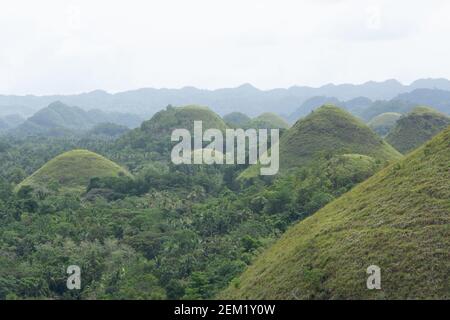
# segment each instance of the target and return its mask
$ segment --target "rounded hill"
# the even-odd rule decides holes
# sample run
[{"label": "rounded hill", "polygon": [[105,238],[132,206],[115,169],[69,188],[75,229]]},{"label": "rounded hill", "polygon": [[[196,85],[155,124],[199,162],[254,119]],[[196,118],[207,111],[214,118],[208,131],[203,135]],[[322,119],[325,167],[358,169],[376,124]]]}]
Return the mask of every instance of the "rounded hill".
[{"label": "rounded hill", "polygon": [[282,168],[287,168],[304,165],[313,160],[319,153],[332,154],[357,154],[366,155],[381,161],[401,159],[401,155],[372,131],[361,121],[346,111],[331,105],[325,105],[312,112],[305,118],[298,121],[284,134],[280,140],[280,163]]},{"label": "rounded hill", "polygon": [[[298,121],[284,133],[279,142],[279,156],[280,168],[282,171],[296,167],[304,166],[311,163],[321,156],[331,157],[336,155],[349,154],[356,154],[368,156],[380,163],[400,159],[402,155],[375,133],[366,125],[361,121],[346,111],[332,105],[325,105],[313,111],[306,117]],[[259,173],[259,165],[253,165],[242,172],[239,177],[239,180],[245,180],[255,178]]]},{"label": "rounded hill", "polygon": [[207,107],[192,105],[182,107],[177,107],[169,106],[164,110],[158,112],[149,120],[143,122],[139,128],[132,130],[118,139],[117,148],[130,147],[136,149],[141,149],[147,151],[153,151],[163,154],[169,152],[172,145],[171,136],[174,129],[187,129],[193,134],[194,121],[202,121],[202,126],[203,130],[211,128],[217,129],[224,131],[228,127],[221,117]]},{"label": "rounded hill", "polygon": [[398,120],[396,124],[387,136],[386,141],[399,151],[405,154],[413,150],[432,138],[438,133],[450,125],[450,117],[447,116],[429,107],[416,107],[410,112]]},{"label": "rounded hill", "polygon": [[274,113],[267,112],[262,114],[255,118],[252,119],[244,126],[248,128],[261,129],[285,129],[289,128],[289,124],[283,118],[278,115]]},{"label": "rounded hill", "polygon": [[92,177],[112,177],[124,175],[132,176],[124,168],[102,156],[93,152],[86,150],[72,150],[57,156],[48,162],[17,186],[17,190],[24,186],[30,186],[33,188],[42,188],[63,190],[70,191],[83,191]]}]

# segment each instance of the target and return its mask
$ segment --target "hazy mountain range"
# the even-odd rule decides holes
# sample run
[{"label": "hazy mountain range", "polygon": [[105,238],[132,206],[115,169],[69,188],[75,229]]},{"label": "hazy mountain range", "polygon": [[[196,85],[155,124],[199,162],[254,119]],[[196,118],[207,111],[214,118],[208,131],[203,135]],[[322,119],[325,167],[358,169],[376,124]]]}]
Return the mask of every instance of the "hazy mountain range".
[{"label": "hazy mountain range", "polygon": [[370,81],[360,85],[348,84],[329,84],[316,88],[305,86],[295,86],[285,89],[260,90],[247,83],[235,88],[226,88],[214,90],[205,90],[192,87],[186,87],[179,89],[164,89],[145,88],[112,94],[101,90],[72,95],[23,96],[7,95],[0,95],[0,115],[19,114],[26,117],[56,101],[60,101],[68,105],[77,106],[86,110],[91,109],[99,109],[105,111],[116,111],[133,113],[148,116],[153,114],[168,105],[180,105],[197,104],[210,106],[212,110],[222,115],[235,111],[241,111],[253,117],[264,112],[271,112],[275,111],[280,114],[290,115],[306,101],[311,98],[317,96],[333,97],[341,101],[347,101],[360,97],[364,97],[371,100],[389,100],[399,95],[410,92],[416,89],[429,89],[450,90],[450,81],[446,79],[419,79],[408,85],[404,85],[396,80],[388,80],[381,82]]},{"label": "hazy mountain range", "polygon": [[316,96],[308,99],[301,104],[294,112],[289,115],[284,115],[284,117],[293,123],[300,118],[305,117],[313,110],[325,104],[333,104],[343,108],[366,121],[370,120],[376,116],[386,112],[407,113],[417,106],[430,106],[446,114],[450,114],[450,91],[435,89],[428,89],[416,89],[410,92],[400,94],[389,100],[377,100],[373,101],[366,97],[357,97],[343,102],[335,97],[323,96]]},{"label": "hazy mountain range", "polygon": [[[97,125],[104,123],[114,124],[132,128],[139,126],[143,120],[138,116],[133,114],[113,112],[107,112],[96,109],[86,111],[78,107],[68,106],[58,101],[52,103],[48,106],[40,110],[30,117],[12,129],[9,133],[20,136],[27,135],[46,135],[55,136],[77,132],[86,131],[93,128]],[[11,118],[13,117],[5,117],[4,119]]]}]

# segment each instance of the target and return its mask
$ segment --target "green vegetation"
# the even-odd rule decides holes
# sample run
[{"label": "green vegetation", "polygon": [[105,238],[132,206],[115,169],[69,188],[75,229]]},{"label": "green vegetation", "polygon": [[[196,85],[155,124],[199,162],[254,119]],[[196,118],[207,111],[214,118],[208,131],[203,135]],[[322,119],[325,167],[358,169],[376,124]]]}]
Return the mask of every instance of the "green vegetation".
[{"label": "green vegetation", "polygon": [[[242,170],[241,166],[178,166],[148,160],[145,152],[117,147],[114,141],[60,139],[52,138],[47,140],[34,138],[3,145],[5,151],[0,152],[2,170],[8,180],[0,179],[0,250],[6,254],[0,257],[0,299],[32,298],[75,299],[195,299],[210,298],[225,288],[234,277],[238,276],[264,248],[274,242],[289,225],[310,215],[379,169],[380,164],[365,155],[343,155],[329,158],[319,157],[308,167],[294,169],[291,174],[280,176],[271,182],[257,181],[248,186],[243,186],[235,180]],[[73,148],[74,143],[88,147],[132,168],[134,179],[124,175],[98,177],[98,173],[85,184],[85,191],[57,193],[20,188],[19,192],[11,192],[12,185],[46,158],[67,148]],[[69,291],[65,289],[67,264],[78,264],[84,271],[82,291]]]},{"label": "green vegetation", "polygon": [[245,114],[240,112],[233,112],[224,116],[223,119],[227,124],[233,127],[240,128],[241,128],[245,125],[252,119]]},{"label": "green vegetation", "polygon": [[25,120],[21,115],[15,114],[10,114],[12,115],[8,115],[1,117],[0,118],[0,132],[4,132],[5,131],[16,127],[24,122]]},{"label": "green vegetation", "polygon": [[151,159],[161,160],[160,155],[164,155],[166,160],[172,146],[171,139],[172,130],[176,129],[183,128],[193,132],[193,127],[194,121],[202,121],[203,129],[215,128],[224,131],[228,127],[224,121],[216,114],[206,107],[193,105],[182,107],[174,107],[169,105],[163,110],[157,113],[149,120],[142,123],[140,127],[135,129],[120,137],[117,143],[117,147],[122,149],[126,148],[129,153],[135,153],[137,149],[142,152],[153,153],[156,158]]},{"label": "green vegetation", "polygon": [[141,120],[139,116],[123,113],[108,113],[98,110],[92,110],[86,111],[78,107],[68,106],[58,101],[52,103],[47,107],[40,110],[17,127],[11,131],[11,134],[18,136],[30,136],[34,135],[55,136],[73,135],[91,129],[96,125],[102,123],[109,122],[128,127],[136,127]]},{"label": "green vegetation", "polygon": [[141,128],[144,132],[152,133],[156,135],[156,137],[160,136],[164,136],[168,133],[171,133],[174,129],[181,128],[185,128],[191,131],[193,130],[193,121],[203,121],[203,129],[216,128],[220,130],[224,130],[228,127],[221,118],[207,107],[194,105],[188,105],[190,106],[178,107],[167,106],[166,110],[161,111],[156,114],[149,120],[142,123]]},{"label": "green vegetation", "polygon": [[[366,155],[372,157],[376,160],[381,162],[392,161],[401,158],[401,154],[385,142],[364,124],[359,120],[345,111],[337,107],[330,105],[325,105],[314,111],[307,117],[298,121],[281,137],[279,146],[280,154],[280,168],[284,170],[296,167],[309,165],[312,162],[320,155],[357,154]],[[259,172],[256,165],[243,172],[239,178],[243,180],[256,177]]]},{"label": "green vegetation", "polygon": [[368,107],[355,113],[359,116],[366,121],[369,121],[378,115],[389,112],[404,114],[412,110],[418,104],[413,102],[396,99],[391,99],[393,100],[385,101],[379,100],[375,101]]},{"label": "green vegetation", "polygon": [[125,126],[120,125],[112,123],[100,123],[87,132],[86,135],[88,137],[96,136],[98,137],[111,138],[115,138],[120,136],[124,134],[130,130]]},{"label": "green vegetation", "polygon": [[[355,187],[401,155],[386,144],[366,126],[342,110],[331,106],[322,107],[281,135],[282,148],[294,161],[277,176],[248,179],[237,178],[256,168],[243,165],[175,165],[170,162],[170,136],[173,129],[184,128],[192,130],[193,120],[202,120],[204,129],[211,128],[227,129],[225,122],[206,107],[191,106],[178,108],[170,106],[136,129],[125,132],[125,128],[111,124],[101,124],[81,135],[67,136],[9,136],[0,138],[0,299],[198,299],[213,298],[228,286],[294,223],[314,218],[317,211]],[[430,204],[430,212],[440,207],[441,195],[447,196],[445,180],[436,180],[430,195],[422,185],[423,177],[406,182],[399,177],[399,184],[389,179],[385,193],[406,189],[432,197],[436,202],[417,197],[418,203],[408,203],[413,208]],[[82,289],[70,292],[66,287],[66,267],[73,263],[82,268]],[[322,287],[321,271],[315,266],[303,272],[310,281],[308,290]],[[381,196],[372,203],[358,202],[358,211],[368,207],[386,211],[391,200]],[[329,233],[353,227],[352,220],[344,223]],[[440,253],[433,252],[430,268],[438,266],[434,263]],[[403,215],[402,206],[394,208],[396,216]],[[396,230],[411,226],[401,220]],[[378,225],[392,221],[383,216],[383,220],[375,220]],[[357,219],[365,217],[356,215],[356,233],[361,234]],[[433,148],[425,153],[430,156],[436,153]],[[306,149],[298,139],[306,139]],[[422,225],[429,220],[419,220],[416,225]],[[439,162],[440,170],[449,170]],[[401,173],[401,163],[394,169]],[[394,245],[387,241],[387,251]],[[397,194],[400,200],[407,196]],[[434,239],[440,237],[438,229]],[[332,223],[320,226],[325,229]],[[350,247],[344,246],[338,253]],[[436,228],[442,220],[437,220]]]},{"label": "green vegetation", "polygon": [[312,161],[317,154],[322,153],[338,154],[351,153],[367,155],[381,161],[395,160],[399,159],[401,155],[376,135],[363,123],[345,111],[334,106],[326,105],[314,111],[304,119],[297,121],[293,127],[287,131],[280,141],[280,163],[282,168],[289,168],[304,165]]},{"label": "green vegetation", "polygon": [[335,187],[348,185],[356,182],[363,181],[373,175],[381,166],[379,162],[373,158],[368,156],[357,154],[344,154],[342,155],[334,155],[329,161],[326,169],[329,177]]},{"label": "green vegetation", "polygon": [[450,118],[447,116],[431,108],[425,107],[416,107],[409,113],[397,121],[397,123],[386,138],[386,141],[389,143],[399,151],[405,154],[413,150],[429,140],[438,133],[450,125]]},{"label": "green vegetation", "polygon": [[281,129],[285,129],[289,128],[289,125],[283,118],[276,114],[272,113],[264,113],[253,119],[246,124],[245,125],[246,128],[265,129],[274,129],[276,128]]},{"label": "green vegetation", "polygon": [[102,156],[87,150],[72,150],[58,156],[51,160],[17,186],[17,191],[26,186],[38,189],[57,190],[67,192],[83,192],[91,178],[96,177],[102,177],[129,176],[129,173],[118,165]]},{"label": "green vegetation", "polygon": [[[403,160],[388,167],[316,213],[288,230],[285,235],[259,257],[242,276],[235,280],[219,297],[223,298],[248,299],[450,299],[449,271],[450,267],[450,190],[447,185],[450,178],[450,128]],[[381,290],[366,290],[366,267],[377,264],[381,269]]]},{"label": "green vegetation", "polygon": [[243,128],[266,129],[286,129],[290,127],[287,121],[280,116],[274,113],[268,112],[262,114],[252,119],[246,115],[242,113],[238,112],[234,112],[227,115],[223,118],[226,123],[235,128]]},{"label": "green vegetation", "polygon": [[382,137],[385,137],[389,132],[396,124],[397,120],[401,118],[402,115],[399,113],[391,112],[387,112],[376,116],[369,121],[368,124],[369,127]]}]

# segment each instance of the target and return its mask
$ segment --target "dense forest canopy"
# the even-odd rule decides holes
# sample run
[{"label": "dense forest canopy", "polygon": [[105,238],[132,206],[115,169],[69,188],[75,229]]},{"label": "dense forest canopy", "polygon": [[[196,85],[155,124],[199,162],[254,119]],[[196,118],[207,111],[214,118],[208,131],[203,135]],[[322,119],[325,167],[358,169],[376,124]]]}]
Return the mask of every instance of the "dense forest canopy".
[{"label": "dense forest canopy", "polygon": [[[0,299],[46,298],[63,299],[203,299],[216,297],[293,224],[309,216],[402,156],[367,127],[363,122],[341,109],[328,105],[316,110],[290,128],[283,124],[281,151],[288,161],[287,170],[273,177],[253,176],[243,179],[252,169],[245,165],[175,165],[170,162],[169,152],[173,144],[170,140],[170,131],[178,127],[192,128],[193,121],[201,118],[205,127],[225,130],[231,126],[230,119],[242,119],[242,115],[235,115],[226,122],[208,108],[197,106],[177,107],[169,106],[133,130],[113,123],[100,123],[89,129],[67,135],[40,134],[36,135],[6,135],[0,138]],[[83,273],[81,290],[69,291],[66,287],[68,265],[79,265]],[[281,120],[271,115],[263,115],[263,121]],[[300,140],[311,145],[297,145]]]}]

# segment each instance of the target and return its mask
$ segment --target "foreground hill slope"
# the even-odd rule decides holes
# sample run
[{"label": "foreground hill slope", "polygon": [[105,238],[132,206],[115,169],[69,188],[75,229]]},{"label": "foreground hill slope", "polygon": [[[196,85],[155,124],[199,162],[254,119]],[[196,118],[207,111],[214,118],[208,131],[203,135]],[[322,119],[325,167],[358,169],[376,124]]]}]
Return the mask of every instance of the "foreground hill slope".
[{"label": "foreground hill slope", "polygon": [[[450,127],[430,142],[399,162],[384,169],[310,217],[300,222],[290,229],[255,261],[242,276],[223,292],[221,298],[252,299],[417,299],[424,298],[450,299]],[[381,290],[367,290],[366,285],[367,277],[366,270],[371,264],[381,267]]]},{"label": "foreground hill slope", "polygon": [[56,186],[62,190],[71,191],[83,191],[92,177],[112,177],[122,175],[130,175],[127,171],[115,163],[96,153],[86,150],[72,150],[59,155],[48,162],[34,173],[18,185],[17,190],[24,186],[30,186],[34,188],[52,188]]},{"label": "foreground hill slope", "polygon": [[394,127],[386,138],[387,143],[388,142],[399,151],[403,153],[407,153],[423,144],[445,128],[450,124],[450,118],[447,116],[431,108],[425,107],[415,107],[410,113],[398,120],[396,126]]},{"label": "foreground hill slope", "polygon": [[342,154],[347,153],[367,155],[382,161],[399,159],[402,156],[373,132],[363,123],[349,113],[337,107],[330,105],[325,105],[314,111],[305,118],[296,122],[294,126],[287,131],[280,140],[280,163],[282,168],[288,168],[303,165],[313,160],[316,155],[320,153]]}]

